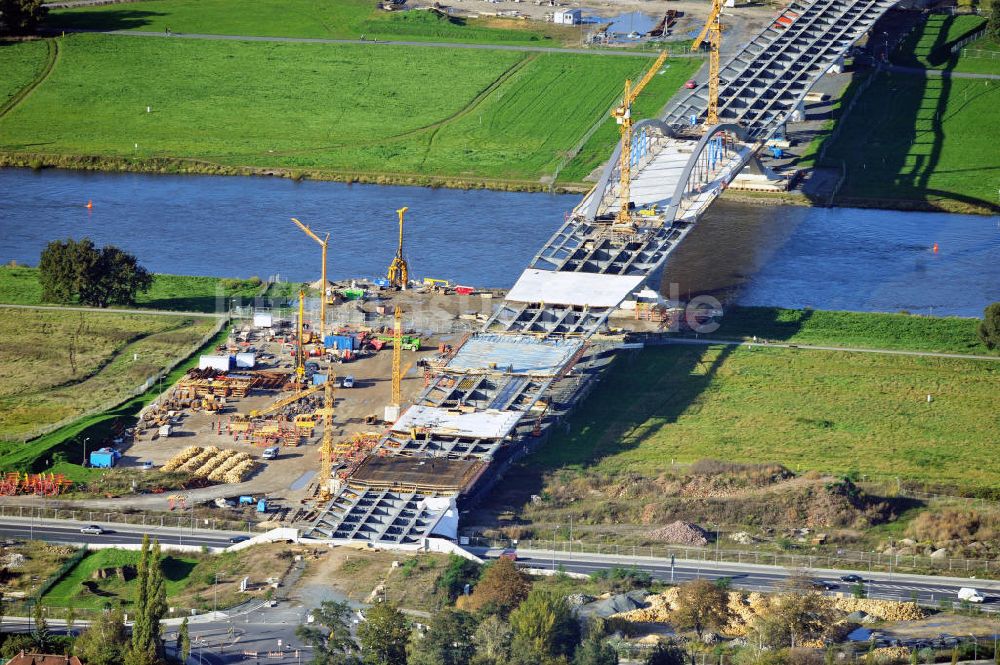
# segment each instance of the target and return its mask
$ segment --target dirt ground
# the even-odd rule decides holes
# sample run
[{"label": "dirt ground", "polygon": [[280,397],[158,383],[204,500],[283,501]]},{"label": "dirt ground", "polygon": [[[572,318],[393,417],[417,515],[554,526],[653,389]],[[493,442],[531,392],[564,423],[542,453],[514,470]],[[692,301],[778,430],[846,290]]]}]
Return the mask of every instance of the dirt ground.
[{"label": "dirt ground", "polygon": [[[319,424],[301,446],[283,447],[278,459],[267,461],[259,459],[262,448],[228,434],[224,427],[232,416],[264,408],[290,393],[281,391],[253,391],[243,399],[228,398],[226,408],[220,414],[186,410],[176,416],[174,429],[169,437],[152,440],[150,431],[138,438],[124,451],[119,466],[136,467],[148,460],[157,468],[188,446],[215,447],[249,452],[260,460],[260,467],[248,481],[232,487],[232,495],[243,493],[267,494],[274,501],[296,506],[315,491],[314,481],[319,462],[319,448],[323,435],[323,426]],[[412,402],[424,387],[423,372],[416,362],[437,355],[439,344],[459,344],[463,329],[473,330],[491,311],[495,300],[476,296],[460,296],[411,291],[364,303],[364,308],[373,313],[380,305],[386,309],[385,317],[376,317],[376,328],[391,324],[392,309],[398,302],[404,309],[404,330],[421,333],[421,351],[403,351],[401,393],[403,404]],[[318,360],[320,370],[336,377],[334,432],[335,442],[349,439],[356,433],[380,434],[382,425],[365,424],[366,418],[374,415],[380,420],[391,397],[392,349],[385,348],[374,354],[343,363],[331,363],[328,370],[326,361]],[[275,369],[292,372],[295,363],[287,348],[283,354],[279,343],[266,342],[262,334],[254,332],[249,342],[273,358],[259,362],[255,369]],[[303,412],[323,405],[320,391],[299,403],[310,405]],[[343,388],[339,385],[347,374],[355,377],[354,388]],[[328,320],[338,320],[338,308],[330,308]],[[358,308],[358,303],[344,303],[342,308]],[[459,332],[432,332],[452,328]],[[166,509],[168,498],[164,494],[163,502]]]},{"label": "dirt ground", "polygon": [[992,617],[988,615],[974,616],[966,616],[942,613],[919,620],[884,623],[879,630],[894,638],[903,640],[920,639],[934,639],[944,635],[966,637],[972,635],[979,637],[991,637],[996,634],[1000,626],[996,617]]}]

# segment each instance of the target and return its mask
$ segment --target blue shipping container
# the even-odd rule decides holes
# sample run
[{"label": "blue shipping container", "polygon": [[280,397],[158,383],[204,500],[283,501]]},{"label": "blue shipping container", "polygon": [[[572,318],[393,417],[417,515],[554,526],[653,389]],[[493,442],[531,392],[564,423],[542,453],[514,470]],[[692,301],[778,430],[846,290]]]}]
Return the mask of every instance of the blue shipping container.
[{"label": "blue shipping container", "polygon": [[116,450],[104,448],[96,451],[92,451],[89,456],[90,466],[96,468],[111,468],[115,465],[121,454]]},{"label": "blue shipping container", "polygon": [[355,350],[355,337],[348,335],[327,335],[324,339],[324,345],[326,348],[330,348],[338,350]]},{"label": "blue shipping container", "polygon": [[327,374],[314,373],[312,376],[312,385],[319,385],[324,384],[327,380]]}]

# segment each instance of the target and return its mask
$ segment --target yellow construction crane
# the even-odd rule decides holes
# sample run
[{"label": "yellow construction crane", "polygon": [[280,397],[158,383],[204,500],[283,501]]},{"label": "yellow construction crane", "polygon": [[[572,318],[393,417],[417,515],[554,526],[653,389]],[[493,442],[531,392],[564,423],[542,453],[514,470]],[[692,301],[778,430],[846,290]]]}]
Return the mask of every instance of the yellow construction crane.
[{"label": "yellow construction crane", "polygon": [[295,367],[296,382],[300,389],[304,382],[305,374],[305,363],[304,334],[303,326],[304,314],[304,306],[305,292],[304,288],[300,288],[299,293],[299,306],[297,326],[296,369]]},{"label": "yellow construction crane", "polygon": [[390,265],[388,269],[387,277],[391,285],[398,288],[405,289],[408,279],[408,266],[406,261],[403,257],[403,235],[404,215],[408,208],[407,206],[396,210],[398,216],[399,226],[398,246],[397,253]]},{"label": "yellow construction crane", "polygon": [[327,254],[328,248],[329,234],[328,232],[323,240],[306,225],[295,218],[290,218],[300,229],[321,246],[322,250],[322,258],[321,281],[322,282],[320,308],[320,319],[319,332],[320,340],[324,340],[325,334],[327,296]]},{"label": "yellow construction crane", "polygon": [[291,395],[276,401],[270,405],[258,410],[251,410],[249,414],[251,418],[256,418],[268,415],[277,411],[295,402],[323,389],[323,384],[318,384],[300,391],[297,391]]},{"label": "yellow construction crane", "polygon": [[402,342],[402,311],[401,307],[397,305],[394,312],[393,358],[392,373],[392,404],[398,408],[401,404],[401,364]]},{"label": "yellow construction crane", "polygon": [[712,0],[711,12],[704,26],[692,45],[692,51],[697,51],[708,36],[709,47],[709,75],[708,79],[709,87],[707,114],[705,125],[709,127],[718,124],[718,104],[720,55],[722,26],[721,22],[722,0]]},{"label": "yellow construction crane", "polygon": [[323,438],[320,453],[320,476],[319,497],[321,501],[329,501],[332,497],[330,486],[333,464],[333,438],[334,388],[335,378],[330,373],[323,385],[325,392],[324,406],[316,411],[317,415],[322,415],[324,419],[324,427]]},{"label": "yellow construction crane", "polygon": [[633,89],[631,79],[626,79],[621,105],[612,110],[611,114],[620,126],[621,139],[620,172],[620,207],[617,217],[618,222],[631,223],[631,216],[628,208],[630,200],[631,156],[632,128],[631,105],[657,72],[664,62],[668,55],[665,50],[659,56],[652,66]]}]

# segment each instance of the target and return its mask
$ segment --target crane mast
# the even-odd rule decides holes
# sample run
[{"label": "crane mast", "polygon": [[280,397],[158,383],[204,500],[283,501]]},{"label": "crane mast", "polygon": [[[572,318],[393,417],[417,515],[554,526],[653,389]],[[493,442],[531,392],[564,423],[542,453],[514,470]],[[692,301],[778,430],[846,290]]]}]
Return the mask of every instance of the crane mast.
[{"label": "crane mast", "polygon": [[611,114],[616,120],[620,127],[621,141],[621,148],[619,169],[620,175],[620,185],[619,190],[620,206],[617,216],[617,221],[621,223],[631,223],[631,214],[629,210],[630,198],[631,166],[632,122],[631,106],[634,101],[651,80],[667,58],[667,51],[661,52],[653,65],[633,89],[631,79],[625,80],[622,104],[614,109]]},{"label": "crane mast", "polygon": [[305,360],[303,320],[304,320],[304,306],[305,292],[304,288],[300,288],[299,293],[299,305],[297,325],[296,369],[295,367],[296,384],[300,390],[304,384],[305,374]]},{"label": "crane mast", "polygon": [[401,307],[397,305],[394,312],[393,358],[392,361],[392,404],[398,408],[401,404],[401,364],[402,342],[402,311]]},{"label": "crane mast", "polygon": [[709,46],[709,73],[708,82],[709,86],[706,118],[705,125],[709,127],[718,124],[719,120],[718,115],[719,81],[720,57],[722,26],[721,22],[722,6],[722,0],[713,0],[709,16],[704,26],[692,45],[692,51],[697,51],[707,39]]},{"label": "crane mast", "polygon": [[317,413],[323,416],[324,420],[323,438],[320,450],[320,478],[319,497],[321,501],[329,501],[332,497],[330,482],[333,466],[333,425],[334,403],[334,389],[335,377],[329,374],[324,385],[324,405],[322,409],[318,409]]}]

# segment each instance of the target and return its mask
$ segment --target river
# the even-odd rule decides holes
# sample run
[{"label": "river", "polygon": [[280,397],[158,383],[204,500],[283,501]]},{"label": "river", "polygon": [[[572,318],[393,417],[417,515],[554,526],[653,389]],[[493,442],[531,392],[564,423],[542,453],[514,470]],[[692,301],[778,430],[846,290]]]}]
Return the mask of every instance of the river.
[{"label": "river", "polygon": [[[98,244],[113,243],[137,255],[145,266],[155,272],[242,277],[279,275],[291,282],[318,278],[319,247],[290,222],[292,216],[331,236],[329,270],[332,279],[381,274],[396,251],[396,209],[407,205],[406,254],[413,274],[483,286],[508,287],[580,196],[357,185],[272,178],[111,174],[51,170],[1,169],[0,174],[0,260],[36,264],[42,247],[51,239],[89,236]],[[979,316],[987,303],[1000,300],[1000,217],[789,206],[760,207],[718,202],[671,257],[664,272],[663,292],[673,283],[680,294],[709,293],[745,304],[864,311],[890,311]]]}]

